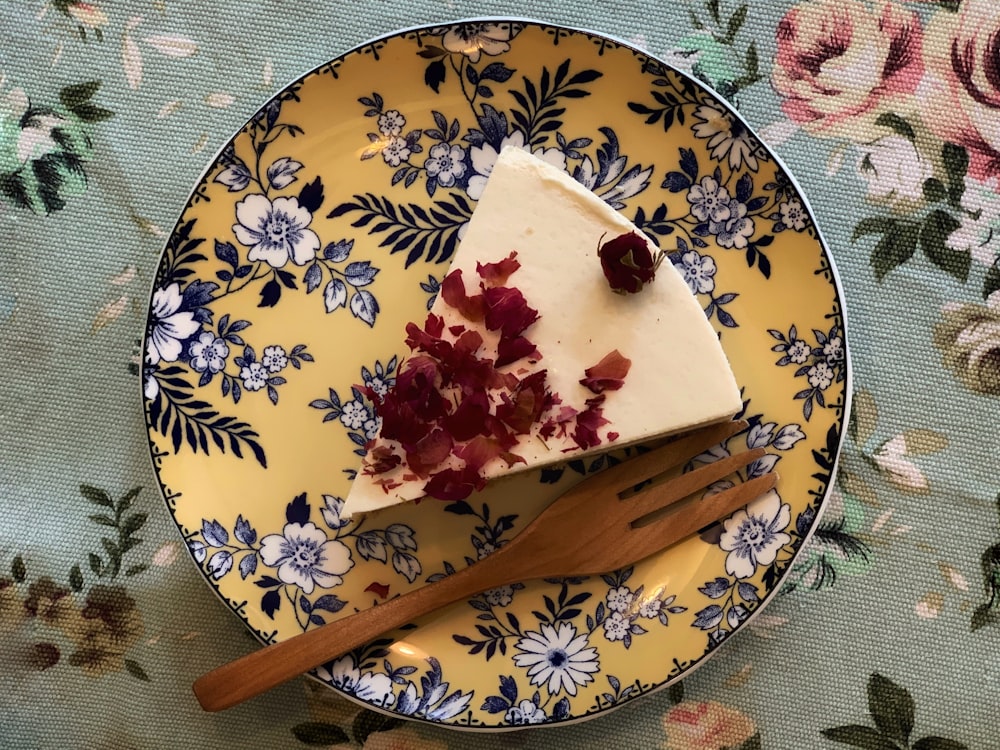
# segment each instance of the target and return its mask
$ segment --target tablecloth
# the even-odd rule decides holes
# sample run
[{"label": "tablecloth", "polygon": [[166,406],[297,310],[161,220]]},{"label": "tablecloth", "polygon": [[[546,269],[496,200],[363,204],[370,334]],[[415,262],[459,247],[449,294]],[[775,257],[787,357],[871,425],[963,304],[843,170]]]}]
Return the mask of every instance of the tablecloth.
[{"label": "tablecloth", "polygon": [[[171,0],[1,0],[0,5],[0,694],[0,748],[348,747],[381,748],[666,748],[670,750],[871,748],[929,750],[1000,748],[1000,531],[997,421],[1000,386],[1000,11],[988,0],[881,2],[850,0],[639,2],[413,0],[409,3],[220,0],[206,5]],[[285,82],[369,39],[407,25],[510,14],[608,33],[696,75],[728,98],[797,176],[836,259],[846,294],[854,404],[837,483],[822,522],[779,595],[751,626],[682,683],[577,725],[486,736],[375,719],[305,678],[223,714],[203,713],[189,690],[199,673],[256,647],[243,625],[219,604],[190,561],[161,497],[149,461],[138,393],[146,294],[167,234],[209,157]]]}]

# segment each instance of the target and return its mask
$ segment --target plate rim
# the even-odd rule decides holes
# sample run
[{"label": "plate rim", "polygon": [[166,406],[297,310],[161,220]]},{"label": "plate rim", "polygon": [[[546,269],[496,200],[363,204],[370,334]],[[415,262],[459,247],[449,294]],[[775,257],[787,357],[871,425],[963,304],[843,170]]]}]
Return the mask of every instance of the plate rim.
[{"label": "plate rim", "polygon": [[[838,439],[828,481],[811,526],[791,560],[796,560],[812,539],[829,504],[830,496],[835,488],[853,402],[853,377],[852,350],[844,285],[833,253],[816,218],[815,210],[797,178],[774,148],[767,143],[734,105],[706,82],[664,60],[656,54],[612,34],[583,27],[518,15],[466,16],[448,21],[422,23],[394,29],[369,38],[289,79],[275,90],[215,151],[195,179],[161,247],[149,281],[140,356],[144,356],[149,337],[153,295],[157,289],[158,273],[171,238],[180,225],[198,186],[203,183],[227,147],[274,100],[294,85],[318,73],[325,67],[360,52],[366,47],[413,32],[448,26],[478,23],[516,23],[584,35],[609,42],[656,63],[698,86],[718,101],[758,142],[788,179],[812,222],[823,256],[828,264],[835,302],[839,305],[844,351],[844,392]],[[464,725],[399,714],[395,711],[366,701],[319,678],[311,671],[303,675],[353,704],[389,717],[405,719],[410,722],[469,734],[496,733],[569,726],[607,715],[642,698],[661,692],[687,677],[707,663],[721,650],[721,644],[703,654],[682,672],[622,701],[578,715],[531,725]],[[137,390],[147,448],[145,452],[161,498],[181,541],[187,546],[185,536],[172,507],[158,469],[150,436],[143,377],[140,372]],[[186,558],[193,563],[199,578],[262,646],[276,642],[264,637],[211,581],[187,548]],[[790,563],[770,590],[726,641],[746,630],[781,590],[792,569]]]}]

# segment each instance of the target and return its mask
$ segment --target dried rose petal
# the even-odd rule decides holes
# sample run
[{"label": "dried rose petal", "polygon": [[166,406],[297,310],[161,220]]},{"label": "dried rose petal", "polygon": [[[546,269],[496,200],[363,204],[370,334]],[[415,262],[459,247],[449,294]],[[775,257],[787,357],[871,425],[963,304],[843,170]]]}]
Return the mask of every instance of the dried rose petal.
[{"label": "dried rose petal", "polygon": [[485,428],[485,421],[488,414],[490,405],[485,390],[481,390],[467,395],[461,400],[455,410],[443,420],[443,426],[451,434],[455,441],[467,441],[484,432]]},{"label": "dried rose petal", "polygon": [[496,416],[517,434],[527,434],[535,424],[541,421],[541,416],[551,405],[551,399],[546,397],[546,370],[540,370],[522,379],[510,397],[503,394],[503,402],[497,406]]},{"label": "dried rose petal", "polygon": [[385,473],[392,470],[402,462],[401,457],[393,452],[391,448],[385,445],[380,445],[373,448],[366,457],[364,464],[364,473],[370,476],[374,476]]},{"label": "dried rose petal", "polygon": [[480,489],[485,485],[485,481],[472,468],[466,467],[460,470],[452,468],[445,469],[432,475],[423,490],[425,495],[444,501],[454,501],[463,500],[471,495],[473,491]]},{"label": "dried rose petal", "polygon": [[488,330],[499,331],[502,337],[512,339],[517,337],[538,319],[538,311],[528,306],[520,290],[509,287],[489,287],[483,289],[483,296],[486,302],[485,323]]},{"label": "dried rose petal", "polygon": [[483,319],[485,311],[485,304],[483,295],[479,294],[471,296],[467,295],[461,269],[456,269],[445,276],[441,284],[440,293],[442,298],[446,304],[455,309],[465,318],[473,322],[477,322]]},{"label": "dried rose petal", "polygon": [[656,270],[663,258],[662,253],[653,256],[646,238],[634,231],[616,237],[601,245],[598,252],[603,271],[613,291],[620,294],[635,293],[641,290],[645,284],[654,280]]},{"label": "dried rose petal", "polygon": [[389,584],[384,584],[374,581],[363,590],[366,592],[370,592],[376,594],[379,598],[384,599],[388,596],[390,588]]},{"label": "dried rose petal", "polygon": [[607,390],[619,390],[624,384],[624,380],[630,370],[631,360],[623,356],[616,348],[604,356],[599,363],[585,370],[586,377],[578,381],[594,393],[599,394]]},{"label": "dried rose petal", "polygon": [[516,259],[517,253],[513,250],[506,259],[493,263],[482,264],[477,261],[477,272],[480,277],[486,284],[494,286],[503,286],[511,275],[522,266]]},{"label": "dried rose petal", "polygon": [[581,449],[585,450],[600,445],[601,441],[597,431],[601,427],[609,423],[603,416],[602,406],[606,396],[600,395],[586,401],[586,408],[576,417],[576,427],[572,435],[573,440]]},{"label": "dried rose petal", "polygon": [[412,450],[408,450],[406,456],[407,465],[419,478],[426,478],[432,469],[438,466],[446,460],[451,453],[454,443],[452,437],[446,430],[438,428],[431,431],[413,446]]},{"label": "dried rose petal", "polygon": [[501,367],[527,357],[533,361],[537,361],[541,359],[541,355],[533,343],[523,336],[519,336],[515,338],[501,338],[498,343],[496,366]]},{"label": "dried rose petal", "polygon": [[613,442],[617,440],[620,436],[618,432],[609,431],[606,436],[607,442]]}]

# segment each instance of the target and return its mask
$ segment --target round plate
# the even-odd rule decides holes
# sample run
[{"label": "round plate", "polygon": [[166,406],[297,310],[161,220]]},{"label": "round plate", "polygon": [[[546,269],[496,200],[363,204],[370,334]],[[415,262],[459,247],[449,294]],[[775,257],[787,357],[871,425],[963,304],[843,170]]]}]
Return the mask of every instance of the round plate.
[{"label": "round plate", "polygon": [[[747,622],[777,588],[815,524],[831,483],[849,395],[842,301],[835,270],[796,184],[732,109],[704,86],[634,49],[599,35],[536,23],[491,20],[404,31],[364,45],[298,80],[277,95],[228,143],[198,183],[163,253],[152,296],[146,341],[145,410],[153,460],[169,508],[205,578],[263,642],[285,639],[443,576],[482,557],[514,536],[549,500],[620,454],[525,475],[458,504],[423,502],[348,522],[339,514],[365,443],[379,428],[358,384],[389,387],[404,351],[404,325],[425,316],[499,149],[516,143],[559,165],[633,220],[668,252],[716,327],[743,390],[750,429],[702,459],[749,446],[769,446],[771,452],[739,479],[776,467],[781,476],[778,493],[641,564],[603,576],[509,585],[451,607],[317,670],[316,677],[372,707],[439,724],[487,729],[572,720],[599,714],[685,675]],[[652,398],[693,398],[664,385]]]}]

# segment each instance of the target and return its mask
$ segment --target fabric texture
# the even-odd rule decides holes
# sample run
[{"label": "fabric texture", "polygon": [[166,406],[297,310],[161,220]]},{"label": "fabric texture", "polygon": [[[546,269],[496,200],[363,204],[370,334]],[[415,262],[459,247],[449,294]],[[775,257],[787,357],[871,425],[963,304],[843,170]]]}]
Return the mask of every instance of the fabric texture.
[{"label": "fabric texture", "polygon": [[[1000,748],[995,716],[1000,699],[1000,525],[996,424],[1000,391],[1000,11],[988,0],[909,2],[807,0],[741,4],[732,0],[671,3],[525,2],[514,8],[492,0],[416,0],[409,4],[250,2],[0,0],[0,549],[0,748],[350,747],[379,748],[663,748],[670,750],[779,748]],[[203,584],[165,507],[148,459],[140,399],[141,342],[151,280],[167,234],[212,154],[284,83],[373,37],[405,26],[510,13],[610,34],[697,75],[730,100],[798,178],[838,265],[845,289],[853,374],[854,409],[837,485],[822,523],[779,596],[746,631],[680,684],[578,725],[495,735],[473,735],[377,718],[303,678],[223,714],[204,714],[189,689],[196,676],[255,647],[255,641]]]}]

